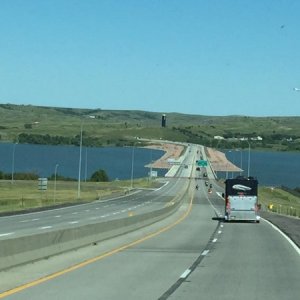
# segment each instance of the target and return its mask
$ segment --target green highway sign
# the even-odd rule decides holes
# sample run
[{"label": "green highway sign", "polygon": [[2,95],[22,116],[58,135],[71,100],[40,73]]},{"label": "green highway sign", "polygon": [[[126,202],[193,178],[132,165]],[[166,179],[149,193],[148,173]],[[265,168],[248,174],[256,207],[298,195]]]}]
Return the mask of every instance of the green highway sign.
[{"label": "green highway sign", "polygon": [[203,167],[207,167],[207,164],[208,166],[207,160],[198,160],[197,163],[197,165]]}]

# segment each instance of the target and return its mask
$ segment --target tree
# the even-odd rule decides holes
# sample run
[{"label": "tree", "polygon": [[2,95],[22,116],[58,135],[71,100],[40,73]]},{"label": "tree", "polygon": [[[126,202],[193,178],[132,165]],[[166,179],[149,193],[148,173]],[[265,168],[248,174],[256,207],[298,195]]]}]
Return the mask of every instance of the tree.
[{"label": "tree", "polygon": [[24,128],[27,129],[32,129],[32,124],[26,123],[25,125],[24,123]]},{"label": "tree", "polygon": [[98,170],[92,174],[91,179],[89,180],[96,182],[105,182],[109,181],[109,179],[106,173],[103,169],[100,169]]}]

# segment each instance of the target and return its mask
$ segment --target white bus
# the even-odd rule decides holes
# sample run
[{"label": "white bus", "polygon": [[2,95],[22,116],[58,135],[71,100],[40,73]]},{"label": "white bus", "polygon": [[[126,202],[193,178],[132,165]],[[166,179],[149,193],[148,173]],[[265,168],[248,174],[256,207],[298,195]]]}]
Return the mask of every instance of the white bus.
[{"label": "white bus", "polygon": [[252,177],[246,178],[240,176],[234,179],[227,179],[225,182],[225,221],[233,221],[237,220],[254,221],[259,223],[260,217],[258,213],[259,209],[258,198],[258,181]]}]

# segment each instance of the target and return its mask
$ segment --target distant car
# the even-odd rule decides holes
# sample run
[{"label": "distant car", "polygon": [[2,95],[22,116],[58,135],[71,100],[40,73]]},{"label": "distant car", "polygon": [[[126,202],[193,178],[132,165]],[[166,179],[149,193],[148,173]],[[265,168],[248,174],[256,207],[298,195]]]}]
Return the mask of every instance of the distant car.
[{"label": "distant car", "polygon": [[188,165],[186,165],[183,167],[187,169],[188,167]]},{"label": "distant car", "polygon": [[207,173],[203,173],[203,177],[207,177]]},{"label": "distant car", "polygon": [[196,171],[200,171],[200,167],[196,167]]},{"label": "distant car", "polygon": [[210,184],[210,190],[212,188],[212,184]]},{"label": "distant car", "polygon": [[208,181],[205,181],[205,185],[208,186]]}]

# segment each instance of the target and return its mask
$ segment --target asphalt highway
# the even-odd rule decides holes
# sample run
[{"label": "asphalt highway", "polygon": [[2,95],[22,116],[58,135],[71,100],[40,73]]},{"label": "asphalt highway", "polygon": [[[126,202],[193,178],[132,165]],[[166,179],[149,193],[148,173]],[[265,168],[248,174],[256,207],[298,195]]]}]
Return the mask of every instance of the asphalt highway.
[{"label": "asphalt highway", "polygon": [[73,227],[79,227],[88,224],[92,224],[115,219],[128,217],[128,215],[136,215],[160,209],[172,202],[178,196],[182,190],[186,189],[188,183],[182,179],[190,176],[192,168],[186,169],[183,165],[191,165],[195,155],[196,146],[184,160],[177,173],[177,177],[173,178],[163,179],[161,188],[154,190],[136,190],[132,193],[124,197],[120,197],[106,201],[96,201],[91,203],[30,213],[26,214],[0,217],[0,240],[35,234],[42,232],[58,230]]},{"label": "asphalt highway", "polygon": [[42,232],[56,230],[89,224],[120,218],[128,217],[129,214],[139,214],[158,209],[163,207],[173,200],[183,187],[183,181],[179,178],[170,179],[164,182],[162,187],[157,190],[139,190],[127,196],[109,200],[110,201],[97,201],[92,203],[67,207],[39,212],[5,217],[0,217],[0,240],[10,238],[34,234]]},{"label": "asphalt highway", "polygon": [[[300,292],[300,255],[290,242],[268,223],[263,221],[259,224],[242,222],[223,223],[222,218],[224,202],[220,195],[223,190],[210,178],[213,185],[212,193],[209,193],[204,180],[181,178],[175,179],[159,191],[139,198],[139,193],[123,207],[132,207],[131,201],[137,203],[150,202],[139,209],[153,209],[167,203],[173,195],[178,195],[183,186],[189,186],[189,190],[182,196],[184,203],[177,213],[165,221],[146,229],[107,241],[91,249],[83,249],[84,253],[95,251],[89,258],[85,258],[82,263],[77,262],[74,267],[67,267],[63,261],[80,255],[80,251],[64,254],[64,260],[58,256],[42,263],[41,273],[37,272],[38,266],[33,265],[25,266],[0,274],[3,284],[0,283],[0,298],[15,299],[103,299],[107,300],[122,299],[231,299],[298,299]],[[17,277],[30,277],[17,288],[10,287],[10,291],[4,292],[11,281],[18,282]],[[156,198],[155,193],[162,193],[165,187],[164,201]],[[115,207],[107,208],[106,214],[120,208],[119,204]],[[197,183],[200,189],[194,189]],[[191,154],[195,153],[193,148]]]}]

